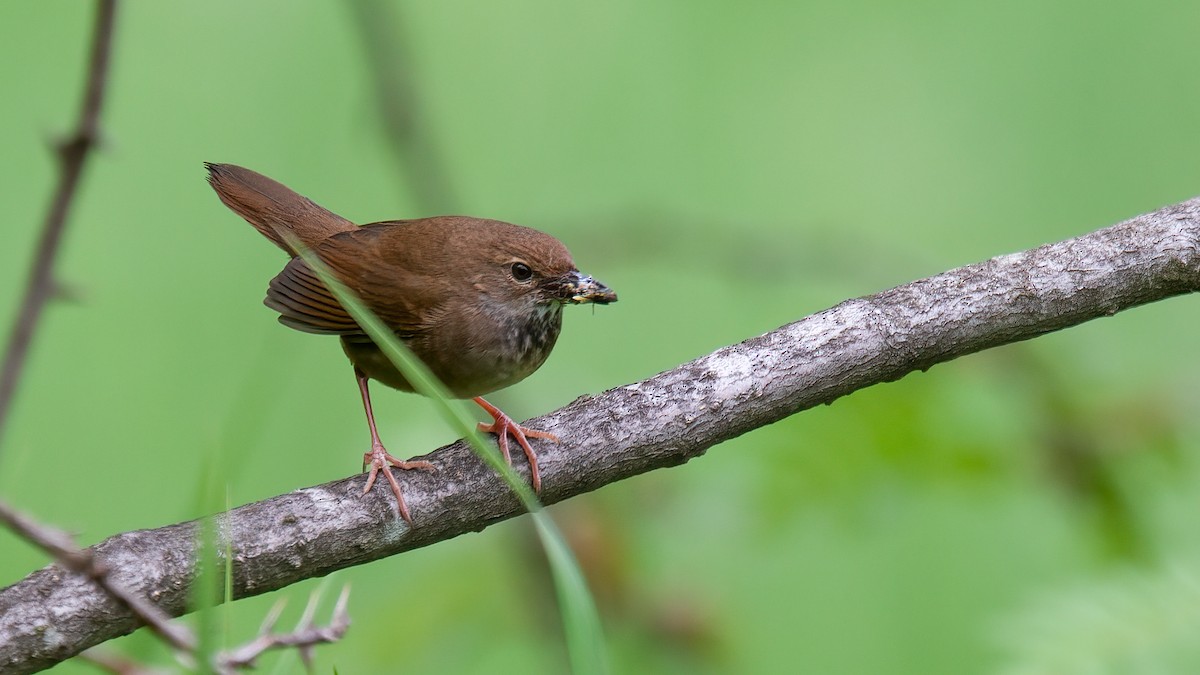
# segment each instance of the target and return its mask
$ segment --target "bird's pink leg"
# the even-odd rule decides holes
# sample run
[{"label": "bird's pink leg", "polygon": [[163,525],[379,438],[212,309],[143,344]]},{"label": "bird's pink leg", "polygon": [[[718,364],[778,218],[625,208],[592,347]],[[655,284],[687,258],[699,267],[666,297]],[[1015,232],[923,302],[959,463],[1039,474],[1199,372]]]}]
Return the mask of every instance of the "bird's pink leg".
[{"label": "bird's pink leg", "polygon": [[363,493],[367,494],[373,486],[378,473],[382,472],[388,481],[395,496],[401,517],[411,525],[412,520],[406,505],[398,482],[390,470],[389,465],[404,470],[435,470],[434,465],[426,461],[402,461],[389,454],[384,447],[377,431],[368,389],[368,377],[356,367],[355,373],[363,403],[372,439],[372,449],[363,456],[364,466],[370,464],[370,472]]},{"label": "bird's pink leg", "polygon": [[558,442],[558,437],[551,433],[535,430],[520,426],[504,413],[481,397],[476,397],[472,399],[485,410],[494,420],[492,424],[479,423],[479,431],[497,434],[499,448],[506,462],[511,466],[512,462],[508,447],[508,436],[511,435],[518,443],[524,452],[530,465],[532,484],[535,493],[540,492],[541,482],[538,462],[527,438],[536,438]]}]

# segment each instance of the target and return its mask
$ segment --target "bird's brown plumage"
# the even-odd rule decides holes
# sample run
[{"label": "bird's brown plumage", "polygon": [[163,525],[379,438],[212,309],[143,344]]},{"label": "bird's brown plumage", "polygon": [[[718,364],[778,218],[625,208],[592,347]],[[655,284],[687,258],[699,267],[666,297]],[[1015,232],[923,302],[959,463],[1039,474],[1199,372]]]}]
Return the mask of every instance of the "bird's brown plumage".
[{"label": "bird's brown plumage", "polygon": [[[535,488],[539,485],[536,460],[524,436],[553,438],[545,433],[527,431],[478,396],[520,381],[540,367],[552,349],[560,331],[563,304],[616,301],[614,292],[578,271],[566,247],[554,237],[532,229],[495,220],[454,216],[380,222],[359,227],[262,174],[229,164],[207,164],[210,183],[222,201],[293,258],[269,284],[265,304],[279,313],[281,323],[304,332],[338,335],[357,375],[373,438],[371,479],[389,463],[402,468],[428,468],[428,463],[403,463],[385,453],[376,433],[366,383],[369,378],[401,390],[413,391],[410,385],[292,247],[290,235],[312,252],[431,369],[456,397],[473,398],[497,420],[486,429],[499,434],[501,448],[507,458],[507,434],[514,435],[530,460]],[[397,482],[387,471],[404,518],[409,519]]]},{"label": "bird's brown plumage", "polygon": [[236,165],[206,163],[209,182],[223,203],[246,220],[265,236],[292,256],[297,254],[280,234],[280,228],[288,231],[311,249],[335,233],[357,229],[355,224],[325,209],[274,180],[255,172]]}]

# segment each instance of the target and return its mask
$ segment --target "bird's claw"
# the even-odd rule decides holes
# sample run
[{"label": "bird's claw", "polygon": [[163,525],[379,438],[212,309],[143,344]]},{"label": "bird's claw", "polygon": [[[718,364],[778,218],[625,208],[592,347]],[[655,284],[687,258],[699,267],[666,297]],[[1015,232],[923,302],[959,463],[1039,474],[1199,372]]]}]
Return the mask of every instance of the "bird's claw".
[{"label": "bird's claw", "polygon": [[479,423],[478,429],[483,432],[496,434],[500,451],[506,462],[511,466],[512,462],[508,446],[508,437],[511,435],[522,449],[530,465],[532,486],[535,493],[540,493],[541,481],[539,467],[537,459],[529,443],[528,438],[534,438],[548,440],[556,443],[560,440],[552,433],[527,428],[518,424],[507,415],[482,399],[477,397],[476,402],[488,412],[494,419],[493,423]]},{"label": "bird's claw", "polygon": [[399,483],[389,468],[394,467],[404,470],[437,470],[432,463],[423,460],[409,461],[400,460],[389,454],[382,445],[375,444],[370,452],[364,453],[364,466],[369,465],[370,469],[367,481],[363,491],[364,496],[370,491],[374,484],[379,473],[383,474],[387,480],[396,499],[400,515],[407,523],[411,524],[412,520],[404,499]]}]

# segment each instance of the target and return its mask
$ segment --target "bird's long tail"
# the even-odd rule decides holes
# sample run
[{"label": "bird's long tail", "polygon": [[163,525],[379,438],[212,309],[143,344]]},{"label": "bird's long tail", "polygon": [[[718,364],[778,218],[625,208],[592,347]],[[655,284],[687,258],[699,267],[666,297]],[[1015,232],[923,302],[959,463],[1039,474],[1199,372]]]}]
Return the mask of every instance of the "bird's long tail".
[{"label": "bird's long tail", "polygon": [[256,172],[231,164],[204,163],[209,172],[208,181],[224,204],[241,216],[261,233],[293,257],[297,255],[278,230],[289,231],[306,246],[312,248],[336,233],[356,229],[356,225],[273,180]]}]

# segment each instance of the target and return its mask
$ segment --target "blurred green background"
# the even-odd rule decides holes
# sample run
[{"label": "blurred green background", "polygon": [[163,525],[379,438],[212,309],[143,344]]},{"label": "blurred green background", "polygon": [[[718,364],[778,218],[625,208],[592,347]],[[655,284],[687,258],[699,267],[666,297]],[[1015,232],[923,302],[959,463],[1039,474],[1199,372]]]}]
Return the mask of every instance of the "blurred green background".
[{"label": "blurred green background", "polygon": [[[259,301],[285,256],[219,203],[204,181],[202,160],[238,163],[270,175],[356,222],[454,212],[509,220],[551,232],[568,244],[580,266],[620,291],[619,305],[568,312],[558,349],[538,374],[492,399],[519,420],[654,373],[845,300],[996,255],[1070,237],[1200,194],[1197,3],[964,2],[430,2],[350,7],[337,3],[239,2],[161,3],[142,0],[121,6],[102,151],[88,167],[57,271],[71,298],[46,312],[0,456],[0,496],[91,544],[117,532],[196,518],[204,467],[220,456],[234,506],[355,473],[368,440],[351,371],[334,340],[286,330]],[[635,478],[552,508],[593,582],[616,672],[759,673],[1168,673],[1200,670],[1199,401],[1198,297],[1182,297],[915,374],[727,442],[685,467]],[[350,582],[353,625],[344,642],[317,650],[318,672],[560,673],[567,669],[551,591],[537,544],[524,520],[331,576],[335,588]],[[48,144],[74,123],[94,8],[89,2],[0,3],[2,193],[7,214],[0,259],[0,318],[13,317],[56,172]],[[423,399],[378,388],[375,403],[385,441],[396,455],[423,453],[454,438]],[[404,75],[419,144],[396,144],[380,117],[378,75]],[[248,640],[269,605],[284,594],[297,615],[315,581],[233,606],[228,641]],[[47,560],[29,546],[0,531],[0,585],[14,582]],[[168,662],[155,640],[141,633],[111,644],[147,662]],[[291,654],[263,661],[285,673],[299,667]],[[425,178],[449,183],[443,196],[419,187]],[[414,151],[429,173],[404,170]],[[55,672],[92,672],[73,662]]]}]

